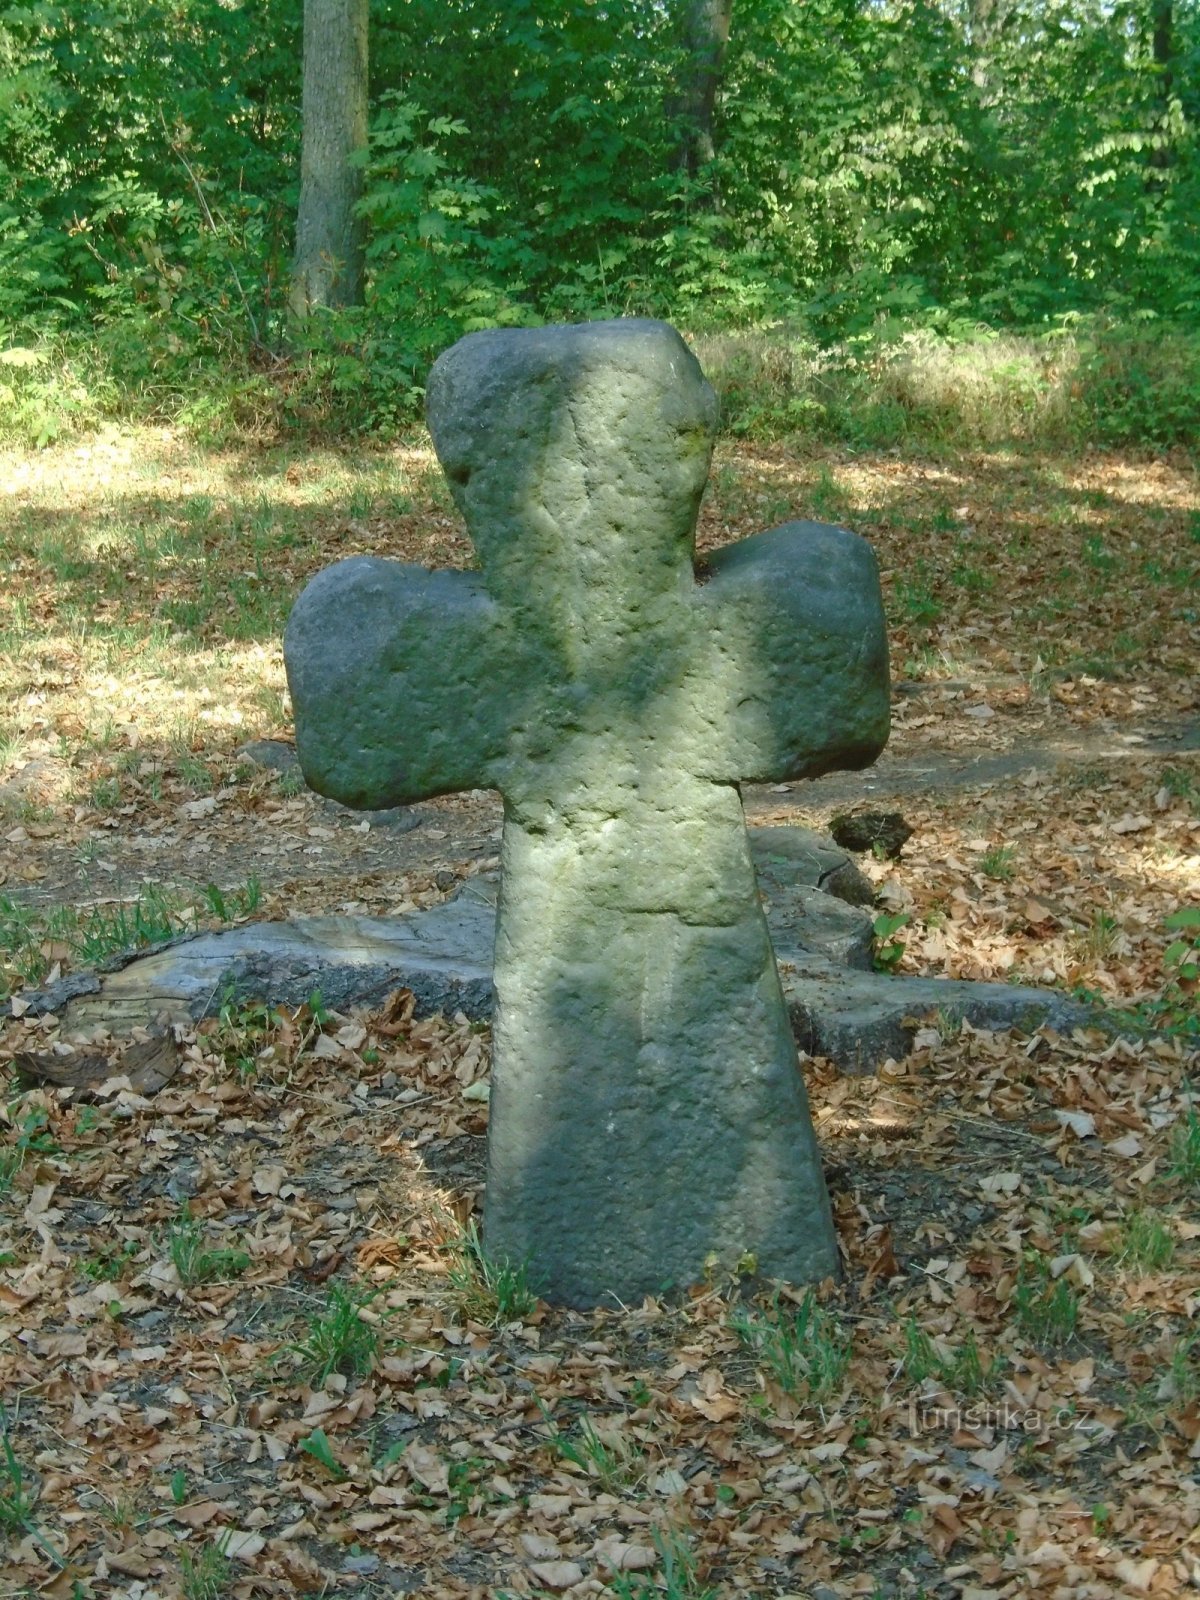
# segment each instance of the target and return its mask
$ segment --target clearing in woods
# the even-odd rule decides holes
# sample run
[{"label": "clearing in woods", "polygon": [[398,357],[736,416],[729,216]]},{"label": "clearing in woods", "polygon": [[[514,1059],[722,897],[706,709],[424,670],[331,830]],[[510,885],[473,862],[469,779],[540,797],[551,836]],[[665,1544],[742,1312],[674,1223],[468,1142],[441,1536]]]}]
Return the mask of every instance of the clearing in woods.
[{"label": "clearing in woods", "polygon": [[[0,1064],[13,1074],[0,1159],[0,1371],[9,1444],[0,1446],[0,1527],[11,1545],[6,1594],[274,1594],[961,1595],[1173,1593],[1198,1575],[1200,1124],[1191,1098],[1199,1023],[1188,968],[1200,882],[1200,494],[1191,462],[995,451],[917,458],[721,443],[701,517],[700,551],[796,515],[846,523],[871,538],[883,566],[895,687],[890,750],[871,772],[746,792],[750,821],[822,825],[848,804],[897,805],[915,831],[899,860],[865,862],[904,945],[899,970],[1064,985],[1174,1029],[1153,1043],[959,1034],[929,1018],[910,1057],[863,1081],[805,1063],[848,1272],[820,1301],[739,1299],[733,1283],[584,1316],[550,1311],[481,1259],[472,1227],[486,1124],[487,1031],[451,1019],[411,1020],[401,999],[369,1019],[228,1007],[179,1045],[183,1064],[154,1098],[118,1090],[91,1104],[18,1082],[20,1058],[53,1050],[54,1027],[21,1019],[0,1023]],[[471,555],[427,446],[351,452],[204,451],[164,430],[128,431],[0,460],[5,535],[0,616],[0,994],[185,926],[340,908],[381,912],[434,903],[495,858],[500,808],[492,795],[459,796],[365,824],[238,750],[289,735],[279,638],[291,599],[315,569],[351,552],[462,566]]]}]

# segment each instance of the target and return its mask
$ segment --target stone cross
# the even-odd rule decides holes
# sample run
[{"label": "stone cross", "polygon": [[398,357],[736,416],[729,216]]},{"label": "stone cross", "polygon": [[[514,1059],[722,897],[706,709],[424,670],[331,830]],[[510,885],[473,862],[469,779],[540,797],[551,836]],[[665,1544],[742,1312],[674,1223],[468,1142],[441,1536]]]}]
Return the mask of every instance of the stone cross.
[{"label": "stone cross", "polygon": [[486,786],[503,795],[502,885],[496,927],[494,1053],[483,1239],[490,1257],[529,1264],[531,1284],[549,1299],[578,1306],[635,1299],[740,1264],[792,1282],[816,1281],[838,1270],[835,1238],[804,1089],[749,852],[738,783],[803,777],[871,762],[887,740],[889,706],[886,643],[877,568],[868,544],[843,529],[796,521],[739,542],[694,565],[694,528],[716,429],[716,398],[681,337],[665,323],[628,319],[574,326],[470,333],[435,363],[426,399],[433,442],[479,556],[479,571],[439,571],[363,556],[319,573],[296,602],[284,641],[300,762],[311,787],[348,805],[373,809]]}]

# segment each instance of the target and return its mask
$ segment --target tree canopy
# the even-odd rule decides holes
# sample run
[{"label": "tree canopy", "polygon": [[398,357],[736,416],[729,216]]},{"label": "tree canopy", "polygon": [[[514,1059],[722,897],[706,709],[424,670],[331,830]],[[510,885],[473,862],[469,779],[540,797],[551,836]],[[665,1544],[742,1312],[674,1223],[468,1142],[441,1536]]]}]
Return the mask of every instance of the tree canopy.
[{"label": "tree canopy", "polygon": [[[698,16],[723,7],[675,0],[378,0],[371,7],[371,139],[360,204],[368,235],[366,306],[310,333],[326,363],[385,361],[395,383],[379,414],[403,405],[435,352],[470,327],[645,311],[697,328],[789,324],[835,340],[893,318],[1043,328],[1080,314],[1190,318],[1200,277],[1199,5],[1193,0],[764,0],[735,7],[705,140],[695,141]],[[98,328],[120,360],[163,367],[229,353],[281,349],[299,181],[302,0],[29,0],[0,7],[0,338],[11,344],[66,328]]]}]

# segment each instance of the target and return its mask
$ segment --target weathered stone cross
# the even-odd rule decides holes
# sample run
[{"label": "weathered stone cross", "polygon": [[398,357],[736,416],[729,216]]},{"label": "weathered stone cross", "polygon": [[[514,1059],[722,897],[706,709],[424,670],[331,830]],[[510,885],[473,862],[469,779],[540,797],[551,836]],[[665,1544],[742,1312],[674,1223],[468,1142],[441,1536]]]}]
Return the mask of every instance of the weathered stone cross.
[{"label": "weathered stone cross", "polygon": [[436,448],[481,560],[481,572],[438,571],[367,557],[325,569],[298,599],[286,632],[286,656],[301,764],[311,787],[354,807],[376,808],[474,788],[498,788],[505,810],[495,961],[496,1010],[484,1243],[491,1256],[529,1262],[534,1287],[568,1305],[635,1298],[753,1256],[763,1274],[803,1283],[837,1271],[837,1251],[807,1103],[748,848],[738,782],[788,779],[871,762],[888,736],[888,667],[877,569],[869,546],[845,529],[793,522],[721,550],[696,576],[693,530],[711,456],[716,401],[694,357],[669,325],[636,320],[470,334],[439,359],[429,378],[427,415]]}]

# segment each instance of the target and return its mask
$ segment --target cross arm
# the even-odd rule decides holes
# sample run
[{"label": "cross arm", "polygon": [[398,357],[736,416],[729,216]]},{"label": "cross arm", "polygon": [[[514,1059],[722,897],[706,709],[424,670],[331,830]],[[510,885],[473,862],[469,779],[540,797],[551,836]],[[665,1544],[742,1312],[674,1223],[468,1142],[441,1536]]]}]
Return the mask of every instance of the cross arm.
[{"label": "cross arm", "polygon": [[867,766],[879,755],[888,737],[890,700],[886,631],[877,565],[869,544],[844,528],[794,521],[725,548],[711,559],[708,581],[698,589],[698,601],[708,620],[704,668],[707,681],[706,718],[712,726],[710,776],[725,781],[778,781]]},{"label": "cross arm", "polygon": [[513,651],[499,610],[472,573],[438,571],[370,556],[340,562],[319,573],[302,592],[291,613],[284,639],[286,669],[294,708],[298,757],[306,779],[314,790],[356,808],[375,809],[492,784],[491,764],[501,755],[510,724],[510,698],[520,680],[519,652]]}]

